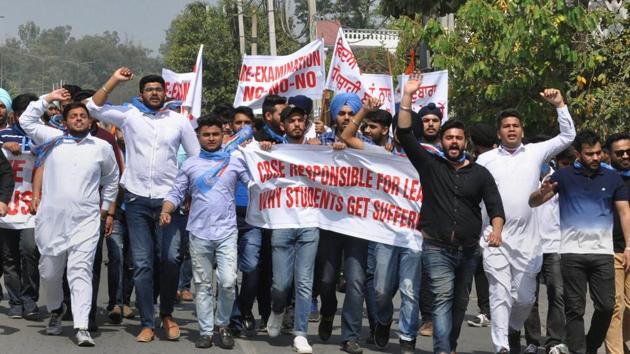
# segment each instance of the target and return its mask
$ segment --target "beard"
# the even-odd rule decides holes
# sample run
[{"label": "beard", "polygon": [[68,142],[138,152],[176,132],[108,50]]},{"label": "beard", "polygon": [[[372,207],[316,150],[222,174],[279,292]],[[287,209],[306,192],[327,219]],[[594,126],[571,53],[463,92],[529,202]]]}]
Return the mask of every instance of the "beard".
[{"label": "beard", "polygon": [[458,150],[459,152],[457,156],[453,157],[449,154],[449,151],[446,152],[445,155],[448,160],[454,162],[459,162],[459,161],[464,154],[464,150],[460,148],[458,148]]}]

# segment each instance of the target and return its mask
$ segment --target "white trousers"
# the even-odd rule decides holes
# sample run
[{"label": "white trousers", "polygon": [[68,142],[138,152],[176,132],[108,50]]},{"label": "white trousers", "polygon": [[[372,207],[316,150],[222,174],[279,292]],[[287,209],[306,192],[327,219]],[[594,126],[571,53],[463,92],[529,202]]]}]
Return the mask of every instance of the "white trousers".
[{"label": "white trousers", "polygon": [[535,296],[537,277],[537,273],[529,273],[517,270],[508,263],[504,266],[500,268],[495,268],[484,262],[484,269],[487,275],[489,286],[489,295],[491,318],[491,336],[493,344],[495,347],[495,352],[499,352],[503,348],[510,350],[508,339],[509,328],[516,330],[520,330],[523,326],[530,313],[535,300]]},{"label": "white trousers", "polygon": [[71,304],[75,329],[87,329],[89,322],[89,314],[91,309],[92,293],[92,271],[96,248],[89,252],[79,251],[75,249],[78,247],[73,247],[56,256],[46,255],[41,255],[39,265],[41,284],[46,290],[45,294],[47,307],[49,311],[57,309],[62,305],[63,299],[63,285],[62,281],[64,269],[67,265],[67,278],[71,294]]}]

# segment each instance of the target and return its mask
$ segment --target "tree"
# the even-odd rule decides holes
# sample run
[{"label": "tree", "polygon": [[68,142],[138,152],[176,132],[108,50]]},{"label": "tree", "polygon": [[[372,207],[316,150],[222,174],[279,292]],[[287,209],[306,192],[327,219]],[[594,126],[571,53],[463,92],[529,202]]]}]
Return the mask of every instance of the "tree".
[{"label": "tree", "polygon": [[[49,29],[42,29],[31,21],[18,27],[18,38],[9,38],[0,49],[2,61],[0,74],[2,85],[14,95],[25,92],[31,92],[39,95],[51,90],[53,86],[62,83],[76,84],[84,88],[96,89],[102,85],[116,68],[125,65],[131,67],[136,73],[137,81],[142,75],[158,72],[161,66],[160,59],[150,57],[150,50],[129,42],[121,42],[116,32],[106,32],[101,35],[85,36],[77,39],[71,35],[72,28],[68,26],[60,26]],[[112,99],[117,102],[128,101],[134,95],[138,94],[138,87],[130,83],[113,92]]]},{"label": "tree", "polygon": [[383,15],[398,18],[404,16],[413,18],[417,14],[421,14],[427,16],[443,16],[447,14],[456,12],[460,6],[464,4],[466,0],[435,0],[431,1],[405,0],[382,0],[380,4]]},{"label": "tree", "polygon": [[[604,21],[612,28],[622,28],[621,33],[611,32],[602,37],[597,31],[589,34],[584,43],[584,51],[591,53],[593,55],[581,57],[571,74],[569,95],[571,96],[571,106],[573,114],[587,126],[596,130],[605,135],[615,132],[630,131],[630,84],[630,30],[628,18],[617,19],[608,17],[608,21]],[[625,5],[630,8],[630,3]]]},{"label": "tree", "polygon": [[[200,2],[191,3],[173,20],[166,36],[166,42],[161,49],[167,68],[179,72],[191,72],[194,66],[199,45],[204,44],[203,95],[206,111],[220,103],[233,103],[241,62],[236,17],[237,13],[235,0],[224,0],[214,7]],[[266,12],[264,8],[255,8],[251,5],[244,8],[243,12],[246,19],[245,28],[251,28],[251,20],[248,15],[255,9],[258,15],[258,55],[269,54],[268,26],[266,20]],[[286,55],[298,49],[300,45],[278,29],[277,34],[277,47],[278,55]],[[277,29],[282,28],[277,18],[276,25]]]},{"label": "tree", "polygon": [[435,20],[431,20],[423,27],[418,15],[414,20],[404,17],[396,24],[401,31],[401,43],[398,49],[397,71],[401,72],[406,65],[405,56],[409,49],[416,47],[421,40],[427,41],[432,51],[432,63],[435,69],[449,69],[449,105],[457,118],[472,121],[487,120],[503,108],[514,107],[524,114],[526,128],[530,131],[548,131],[550,127],[555,127],[555,114],[552,107],[543,103],[538,94],[545,87],[560,88],[565,94],[570,87],[569,80],[578,59],[587,61],[597,56],[593,52],[585,51],[584,38],[596,28],[600,16],[598,12],[587,12],[581,5],[569,6],[562,0],[543,2],[533,0],[509,1],[468,0],[456,13],[455,30],[448,32]]}]

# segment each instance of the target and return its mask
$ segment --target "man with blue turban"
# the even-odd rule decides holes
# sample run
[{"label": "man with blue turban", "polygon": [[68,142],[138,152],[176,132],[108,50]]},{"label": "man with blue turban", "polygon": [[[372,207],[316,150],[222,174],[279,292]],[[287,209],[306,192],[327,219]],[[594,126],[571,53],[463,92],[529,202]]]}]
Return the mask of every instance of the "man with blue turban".
[{"label": "man with blue turban", "polygon": [[331,125],[334,127],[332,131],[322,134],[320,138],[322,145],[327,145],[336,142],[343,142],[340,136],[343,131],[350,123],[354,115],[361,109],[362,105],[361,100],[358,95],[351,93],[340,93],[335,95],[330,104]]}]

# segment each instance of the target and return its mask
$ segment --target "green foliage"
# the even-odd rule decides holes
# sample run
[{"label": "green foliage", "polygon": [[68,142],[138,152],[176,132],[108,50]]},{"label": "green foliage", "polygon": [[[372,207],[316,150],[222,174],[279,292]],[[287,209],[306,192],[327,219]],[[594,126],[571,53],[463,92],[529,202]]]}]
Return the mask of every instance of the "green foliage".
[{"label": "green foliage", "polygon": [[[42,29],[31,21],[18,28],[18,38],[10,38],[0,48],[2,85],[15,95],[26,92],[31,92],[39,95],[51,91],[53,87],[61,82],[78,85],[84,88],[97,89],[105,82],[116,68],[124,65],[133,69],[137,78],[150,73],[159,73],[161,66],[160,60],[150,56],[150,50],[129,42],[123,43],[116,32],[105,32],[100,35],[85,36],[78,38],[71,36],[71,26],[60,26],[50,29]],[[112,99],[117,102],[128,101],[130,97],[137,94],[137,81],[120,87],[112,94]]]},{"label": "green foliage", "polygon": [[[161,49],[166,67],[177,72],[190,72],[194,68],[197,53],[200,45],[204,44],[203,88],[204,110],[208,110],[220,103],[232,103],[236,89],[241,62],[238,33],[236,1],[232,0],[225,0],[214,6],[199,2],[189,4],[172,22],[166,36],[166,42]],[[258,55],[269,55],[269,42],[266,10],[245,5],[244,12],[246,39],[246,50],[248,54],[251,42],[251,14],[253,10],[257,10],[258,22],[257,30]],[[286,55],[298,49],[299,44],[289,39],[282,31],[280,22],[276,20],[277,36],[277,51],[279,55]]]},{"label": "green foliage", "polygon": [[449,13],[456,12],[459,7],[464,4],[466,0],[434,0],[430,1],[406,0],[382,0],[380,4],[383,15],[398,18],[404,16],[411,17],[415,17],[416,14],[421,14],[427,16],[434,16],[436,15],[443,16]]},{"label": "green foliage", "polygon": [[595,29],[603,14],[596,12],[588,12],[580,5],[568,6],[564,0],[542,1],[529,0],[508,1],[468,0],[456,13],[455,29],[450,32],[442,28],[438,21],[432,19],[423,27],[419,15],[414,19],[402,18],[396,23],[401,32],[401,43],[398,49],[397,72],[403,71],[405,64],[405,56],[410,48],[415,47],[422,41],[428,43],[432,53],[432,63],[435,69],[449,69],[449,105],[457,118],[469,121],[490,120],[501,108],[514,107],[524,114],[526,127],[529,131],[546,132],[551,128],[556,130],[555,114],[551,105],[545,103],[539,96],[540,90],[550,87],[561,89],[564,94],[576,83],[571,79],[573,70],[582,63],[597,62],[597,52],[588,49],[589,36]]},{"label": "green foliage", "polygon": [[166,67],[177,72],[189,72],[193,70],[199,46],[204,45],[203,61],[203,97],[205,102],[211,106],[221,102],[231,102],[236,86],[240,61],[238,39],[232,28],[228,17],[219,6],[207,6],[203,3],[197,2],[189,5],[173,20],[166,36],[166,43],[161,49],[163,54]]},{"label": "green foliage", "polygon": [[618,35],[610,35],[602,40],[598,35],[590,34],[585,42],[584,50],[593,54],[580,58],[571,75],[570,90],[572,113],[579,119],[584,122],[584,125],[597,130],[605,135],[615,132],[630,131],[630,84],[630,28],[628,27],[630,20],[621,21],[623,31]]}]

